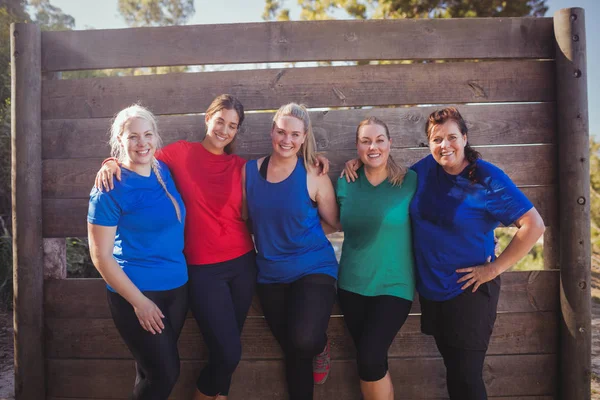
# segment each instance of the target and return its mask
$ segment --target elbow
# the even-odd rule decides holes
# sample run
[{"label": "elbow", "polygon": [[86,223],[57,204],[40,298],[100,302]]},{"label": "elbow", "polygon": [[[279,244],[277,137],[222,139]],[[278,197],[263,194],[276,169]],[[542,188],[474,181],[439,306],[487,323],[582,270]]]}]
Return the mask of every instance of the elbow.
[{"label": "elbow", "polygon": [[537,235],[538,233],[538,238],[542,236],[544,233],[546,229],[546,227],[544,222],[542,218],[538,212],[537,218],[535,218],[534,223],[534,230],[535,228]]}]

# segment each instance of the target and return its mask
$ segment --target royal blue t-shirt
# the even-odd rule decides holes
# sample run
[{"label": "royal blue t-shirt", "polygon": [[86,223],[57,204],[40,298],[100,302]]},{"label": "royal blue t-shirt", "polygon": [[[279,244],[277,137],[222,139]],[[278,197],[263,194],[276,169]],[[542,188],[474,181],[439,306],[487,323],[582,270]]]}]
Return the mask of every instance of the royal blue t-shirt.
[{"label": "royal blue t-shirt", "polygon": [[427,299],[435,301],[442,301],[450,299],[462,293],[461,286],[465,283],[456,283],[460,276],[456,273],[456,269],[484,264],[489,255],[495,260],[494,229],[501,223],[507,226],[511,224],[532,208],[532,204],[501,169],[483,160],[477,160],[475,166],[475,183],[468,178],[468,167],[459,175],[448,175],[430,154],[411,167],[418,175],[417,189],[409,208],[411,216],[418,292]]},{"label": "royal blue t-shirt", "polygon": [[[157,291],[174,289],[185,284],[188,280],[186,260],[183,255],[185,208],[168,169],[164,163],[159,162],[159,170],[169,192],[179,204],[181,212],[181,223],[177,217],[175,208],[153,171],[148,178],[122,167],[121,181],[115,180],[115,188],[109,192],[101,192],[94,187],[91,192],[88,213],[88,223],[105,226],[117,226],[113,256],[132,282],[142,291]],[[108,284],[108,289],[114,291]]]}]

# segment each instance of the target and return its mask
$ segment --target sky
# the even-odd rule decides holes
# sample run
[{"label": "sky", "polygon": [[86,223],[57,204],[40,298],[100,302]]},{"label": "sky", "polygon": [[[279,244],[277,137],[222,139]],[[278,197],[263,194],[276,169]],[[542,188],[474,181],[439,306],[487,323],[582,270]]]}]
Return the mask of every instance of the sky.
[{"label": "sky", "polygon": [[[600,119],[591,118],[595,110],[600,108],[600,73],[593,74],[592,71],[600,71],[600,24],[592,23],[600,17],[600,0],[547,0],[549,9],[545,16],[550,17],[559,9],[569,7],[581,7],[585,9],[586,17],[586,36],[588,83],[588,106],[590,118],[590,133],[600,140]],[[261,16],[265,4],[264,0],[226,0],[222,1],[206,0],[195,0],[195,14],[188,24],[207,24],[245,22],[262,22]],[[127,27],[117,10],[117,0],[50,0],[50,3],[62,9],[62,11],[74,17],[76,22],[76,29],[110,29]],[[284,4],[291,8],[291,19],[297,19],[299,13],[296,0],[286,0]]]}]

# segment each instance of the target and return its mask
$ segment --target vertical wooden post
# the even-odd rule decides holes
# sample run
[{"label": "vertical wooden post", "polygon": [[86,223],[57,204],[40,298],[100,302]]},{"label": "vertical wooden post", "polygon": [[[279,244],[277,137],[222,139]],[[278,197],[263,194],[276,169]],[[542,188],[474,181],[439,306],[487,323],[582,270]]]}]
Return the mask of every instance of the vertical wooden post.
[{"label": "vertical wooden post", "polygon": [[45,365],[43,343],[43,268],[41,177],[42,171],[41,148],[41,35],[39,27],[33,24],[11,24],[11,52],[12,99],[11,104],[12,128],[12,192],[14,299],[14,317],[15,333],[14,344],[15,366],[15,400],[45,399]]},{"label": "vertical wooden post", "polygon": [[554,16],[554,27],[556,42],[556,70],[559,170],[559,209],[561,288],[560,294],[562,316],[561,323],[561,355],[560,359],[561,375],[560,398],[567,400],[574,399],[590,399],[591,359],[591,301],[590,288],[591,268],[589,162],[589,144],[585,23],[584,10],[580,8],[566,8],[556,12]]}]

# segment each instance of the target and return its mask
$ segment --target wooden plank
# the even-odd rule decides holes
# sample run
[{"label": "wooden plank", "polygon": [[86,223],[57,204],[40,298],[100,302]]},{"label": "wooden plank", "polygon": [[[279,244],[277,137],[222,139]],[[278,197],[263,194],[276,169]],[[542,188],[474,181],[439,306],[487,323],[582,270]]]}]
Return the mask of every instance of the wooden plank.
[{"label": "wooden plank", "polygon": [[[484,159],[494,164],[505,171],[518,186],[541,185],[550,185],[556,182],[556,147],[552,145],[539,145],[541,146],[497,147],[489,147],[477,148],[481,153]],[[100,167],[102,159],[55,159],[43,161],[43,177],[42,192],[44,198],[89,198],[89,194],[94,182],[95,176]],[[356,150],[332,150],[324,152],[331,164],[329,176],[336,181],[345,162],[356,157]],[[396,161],[406,165],[410,165],[431,153],[425,147],[416,149],[393,149],[391,153]],[[270,153],[272,149],[270,145],[268,149],[252,154],[239,154],[247,159],[255,159]]]},{"label": "wooden plank", "polygon": [[[88,207],[88,199],[84,198],[78,199],[43,199],[43,231],[44,237],[56,237],[60,238],[71,237],[87,237],[87,226],[86,219]],[[533,203],[540,213],[545,222],[546,226],[556,226],[558,202],[555,196],[556,190],[556,186],[526,187],[520,188],[524,193]]]},{"label": "wooden plank", "polygon": [[552,58],[554,51],[552,40],[552,20],[548,18],[513,18],[477,19],[464,20],[439,19],[431,20],[396,20],[281,22],[140,28],[133,29],[45,32],[42,36],[43,49],[42,64],[44,71],[54,71],[172,65],[189,65],[339,60],[447,59],[522,58]]},{"label": "wooden plank", "polygon": [[[556,142],[554,103],[529,104],[465,105],[458,106],[469,127],[469,142],[475,146],[519,144],[551,144]],[[375,116],[388,124],[394,148],[427,147],[427,140],[423,130],[429,113],[441,107],[403,107],[399,108],[385,108],[315,111],[310,113],[318,148],[322,150],[355,150],[355,134],[357,123],[370,116]],[[43,159],[53,159],[105,157],[109,154],[108,131],[111,121],[107,118],[73,119],[47,120],[42,123]],[[271,130],[273,113],[248,113],[236,142],[236,152],[241,153],[253,153],[270,148],[271,144],[267,133]],[[160,116],[157,121],[164,145],[180,140],[201,141],[205,133],[204,115],[182,115],[178,116]]]},{"label": "wooden plank", "polygon": [[[555,400],[555,396],[517,396],[503,397],[489,396],[488,399],[491,400]],[[73,397],[47,397],[47,400],[85,400],[91,398]],[[447,400],[447,397],[437,397],[435,398],[429,398],[429,400]],[[113,399],[101,398],[93,397],[94,400],[111,400]],[[409,398],[403,397],[402,400],[417,400],[417,398]],[[128,397],[122,397],[123,400],[128,399]]]},{"label": "wooden plank", "polygon": [[41,32],[38,25],[20,23],[10,25],[11,61],[11,83],[12,87],[11,108],[11,134],[12,152],[11,156],[12,216],[13,254],[12,262],[14,274],[13,286],[14,332],[14,376],[15,398],[20,399],[31,399],[42,398],[45,394],[45,367],[43,359],[43,264],[44,258],[42,232],[42,194],[40,189],[42,176],[42,162],[41,158],[42,140],[40,112],[41,100]]},{"label": "wooden plank", "polygon": [[417,104],[512,102],[541,102],[554,101],[554,62],[516,60],[508,61],[429,63],[425,64],[379,65],[227,71],[73,80],[43,81],[42,119],[73,119],[111,117],[122,108],[140,101],[157,114],[182,114],[203,112],[218,93],[229,93],[239,98],[247,110],[277,109],[283,104],[293,101],[304,103],[311,107],[342,107]]},{"label": "wooden plank", "polygon": [[[128,360],[55,360],[49,359],[48,363],[48,397],[88,397],[123,398],[128,396],[133,385],[134,373],[133,362]],[[546,396],[555,394],[558,362],[554,354],[541,355],[488,356],[484,366],[484,379],[489,396]],[[446,396],[445,371],[441,358],[391,358],[388,363],[395,388],[402,389],[403,398],[419,399]],[[233,377],[230,399],[260,400],[286,399],[282,362],[278,360],[259,360],[255,361],[241,361]],[[360,393],[354,360],[334,360],[327,384],[315,387],[315,399],[360,399]],[[181,375],[172,395],[173,399],[190,399],[197,375],[204,363],[184,360],[181,364]]]},{"label": "wooden plank", "polygon": [[[111,318],[106,301],[106,287],[102,279],[67,279],[63,280],[50,280],[45,282],[44,303],[46,318],[82,318],[86,319],[103,318]],[[502,288],[498,308],[499,312],[513,312],[552,311],[558,310],[558,271],[523,271],[519,272],[507,272],[502,274]],[[262,312],[256,297],[249,312],[249,316],[261,316]],[[412,313],[420,313],[418,295],[413,304]],[[339,315],[339,309],[334,309],[333,315]]]},{"label": "wooden plank", "polygon": [[586,399],[591,397],[590,377],[592,340],[591,307],[591,259],[590,224],[591,209],[588,114],[585,21],[585,13],[583,8],[563,8],[554,13],[554,25],[556,33],[556,83],[558,90],[557,109],[559,141],[559,179],[560,183],[559,198],[560,247],[559,258],[561,265],[561,309],[563,318],[560,329],[561,333],[561,399]]},{"label": "wooden plank", "polygon": [[[54,359],[84,359],[88,358],[103,359],[130,359],[131,355],[115,328],[112,319],[51,319],[46,319],[46,357]],[[488,354],[527,354],[556,353],[558,349],[558,315],[554,312],[534,312],[532,313],[502,313],[498,315]],[[388,352],[390,357],[432,357],[439,356],[433,337],[420,334],[420,315],[410,315]],[[266,359],[282,359],[282,354],[267,325],[263,318],[250,318],[246,322],[242,336],[242,360]],[[194,319],[187,318],[179,342],[181,360],[207,360],[208,354],[201,334]],[[329,322],[328,335],[330,340],[332,359],[350,359],[355,357],[355,350],[351,337],[347,334],[343,317],[332,317]]]}]

